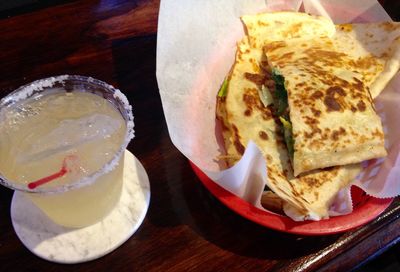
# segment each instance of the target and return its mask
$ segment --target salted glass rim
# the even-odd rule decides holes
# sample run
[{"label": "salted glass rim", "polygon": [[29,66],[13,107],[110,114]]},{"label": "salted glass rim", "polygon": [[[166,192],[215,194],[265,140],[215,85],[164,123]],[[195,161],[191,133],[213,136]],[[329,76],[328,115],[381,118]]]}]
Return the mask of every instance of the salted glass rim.
[{"label": "salted glass rim", "polygon": [[[0,100],[0,110],[4,107],[10,106],[20,101],[31,97],[36,94],[44,92],[45,90],[53,88],[57,83],[63,85],[68,82],[79,82],[89,84],[96,87],[103,92],[113,96],[105,98],[106,100],[113,99],[111,102],[115,108],[115,103],[122,107],[123,111],[122,113],[121,109],[116,107],[125,121],[126,123],[126,131],[124,140],[120,147],[116,152],[112,159],[107,162],[97,171],[70,184],[64,184],[52,187],[38,187],[34,189],[30,189],[24,184],[12,182],[0,173],[0,184],[11,189],[28,193],[43,194],[57,194],[91,185],[101,176],[110,172],[119,164],[121,156],[122,156],[129,143],[134,137],[134,127],[132,107],[124,94],[118,89],[100,80],[90,77],[78,75],[61,75],[57,76],[40,79],[19,87]],[[88,92],[92,93],[90,90],[80,89],[78,91]]]}]

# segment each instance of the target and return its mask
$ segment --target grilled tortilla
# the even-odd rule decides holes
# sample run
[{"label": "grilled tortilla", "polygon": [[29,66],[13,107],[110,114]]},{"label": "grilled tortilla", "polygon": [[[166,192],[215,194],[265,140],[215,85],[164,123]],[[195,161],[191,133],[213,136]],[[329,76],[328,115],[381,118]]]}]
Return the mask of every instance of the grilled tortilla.
[{"label": "grilled tortilla", "polygon": [[[332,32],[333,23],[319,17],[290,13],[300,21],[282,21],[279,13],[264,14],[253,16],[242,17],[248,31],[250,45],[257,48],[262,45],[268,61],[268,65],[276,71],[275,83],[281,85],[278,93],[278,113],[285,128],[285,139],[292,157],[295,176],[308,171],[333,166],[355,163],[374,158],[386,156],[382,124],[374,109],[369,87],[373,88],[374,95],[378,94],[398,69],[399,65],[399,24],[393,23],[346,25],[336,26],[336,32]],[[280,29],[277,33],[283,33],[280,41],[276,36],[258,35],[262,33],[274,32],[276,28]],[[320,30],[309,31],[308,24],[312,30],[316,25]],[[377,34],[386,29],[386,36]],[[367,37],[358,42],[359,36]],[[319,24],[309,22],[322,20]],[[302,22],[304,16],[309,19]],[[276,78],[280,78],[281,82],[276,82]],[[379,37],[383,42],[378,44]],[[284,12],[283,17],[289,16]]]},{"label": "grilled tortilla", "polygon": [[316,40],[312,40],[285,42],[275,42],[265,45],[264,51],[268,58],[268,63],[278,71],[284,78],[284,86],[287,92],[288,106],[288,116],[291,124],[294,143],[293,150],[293,166],[295,175],[315,169],[360,162],[369,159],[386,156],[386,151],[384,147],[384,136],[381,121],[374,109],[373,102],[368,89],[363,82],[363,77],[355,70],[357,62],[346,54],[338,52],[329,38],[320,38]]},{"label": "grilled tortilla", "polygon": [[356,63],[355,70],[362,75],[364,84],[369,87],[372,98],[377,97],[394,75],[398,72],[400,65],[400,22],[394,22],[366,23],[352,24],[341,24],[335,25],[327,18],[295,12],[274,12],[255,15],[246,15],[241,17],[247,31],[249,38],[250,46],[256,48],[262,48],[265,44],[276,41],[286,41],[290,39],[315,39],[321,37],[326,37],[331,38],[336,50],[352,57]]},{"label": "grilled tortilla", "polygon": [[293,12],[273,12],[269,13],[263,13],[255,15],[245,15],[241,17],[248,33],[249,44],[253,48],[262,48],[266,42],[281,41],[283,40],[300,38],[304,39],[308,39],[320,37],[333,37],[336,31],[335,26],[330,19],[323,17],[310,15],[305,13]]},{"label": "grilled tortilla", "polygon": [[313,171],[297,178],[294,176],[290,161],[290,157],[285,144],[280,122],[273,112],[272,98],[267,95],[263,94],[263,85],[270,72],[263,69],[266,59],[261,48],[250,48],[247,36],[239,43],[234,65],[225,85],[219,93],[217,108],[217,118],[222,122],[224,140],[227,154],[225,157],[231,166],[242,156],[248,141],[253,140],[261,150],[267,162],[267,186],[282,199],[287,210],[291,211],[289,215],[295,220],[304,220],[308,219],[317,220],[329,217],[329,207],[339,190],[348,185],[351,181],[360,171],[360,166],[357,164],[335,167],[329,169]]},{"label": "grilled tortilla", "polygon": [[356,70],[363,75],[363,81],[370,90],[371,95],[373,99],[379,95],[393,76],[399,71],[400,65],[400,22],[382,22],[380,23],[348,24],[340,24],[336,26],[336,33],[332,38],[335,46],[339,52],[343,52],[357,59],[356,62]]}]

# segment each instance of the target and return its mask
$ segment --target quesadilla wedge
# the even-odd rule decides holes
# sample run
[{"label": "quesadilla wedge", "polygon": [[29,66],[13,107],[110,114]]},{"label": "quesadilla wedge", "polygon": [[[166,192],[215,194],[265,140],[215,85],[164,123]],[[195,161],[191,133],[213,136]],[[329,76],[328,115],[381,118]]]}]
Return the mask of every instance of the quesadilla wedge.
[{"label": "quesadilla wedge", "polygon": [[312,170],[334,166],[355,163],[374,158],[386,156],[386,151],[384,145],[384,136],[381,121],[374,108],[372,99],[368,89],[363,82],[363,77],[355,69],[357,62],[346,54],[336,51],[330,38],[319,38],[318,40],[284,41],[269,43],[263,48],[269,64],[275,70],[275,77],[282,80],[275,85],[281,87],[281,92],[287,92],[287,99],[286,108],[280,106],[278,113],[284,126],[291,126],[286,131],[285,136],[294,142],[287,144],[293,153],[293,166],[295,175]]},{"label": "quesadilla wedge", "polygon": [[330,19],[324,17],[311,15],[305,13],[285,11],[281,12],[262,13],[255,15],[245,15],[241,17],[248,33],[249,44],[253,48],[262,48],[268,40],[269,42],[300,38],[304,39],[308,39],[320,37],[333,37],[336,31],[335,26]]},{"label": "quesadilla wedge", "polygon": [[[273,71],[272,76],[275,83],[271,90],[277,101],[275,108],[284,128],[286,141],[292,160],[295,176],[308,171],[333,166],[355,163],[374,158],[386,156],[382,124],[374,109],[369,86],[373,86],[376,95],[398,68],[398,41],[396,37],[398,30],[396,23],[368,25],[363,26],[371,31],[385,27],[389,29],[385,44],[380,46],[371,40],[365,39],[360,43],[355,40],[355,33],[367,33],[372,36],[368,31],[361,32],[363,25],[341,25],[336,27],[336,32],[331,33],[332,23],[321,17],[310,17],[308,21],[321,21],[325,23],[318,25],[323,29],[314,32],[315,38],[307,32],[302,36],[302,29],[306,29],[307,22],[279,22],[277,13],[242,17],[248,32],[250,45],[257,48],[262,44],[268,63],[264,69]],[[275,35],[270,39],[267,34],[260,37],[260,33],[274,32],[277,27],[292,31],[291,38],[278,40]],[[369,52],[368,47],[376,54],[381,54],[377,58]],[[291,13],[297,18],[302,18],[296,13]],[[289,13],[284,11],[285,16]]]},{"label": "quesadilla wedge", "polygon": [[336,30],[335,34],[332,38],[334,44],[338,51],[343,52],[357,59],[357,71],[363,75],[365,85],[369,87],[372,98],[376,98],[392,78],[399,70],[400,66],[400,22],[381,22],[379,23],[349,24],[342,24],[336,25]]},{"label": "quesadilla wedge", "polygon": [[267,163],[267,185],[285,204],[286,210],[296,210],[288,215],[295,220],[318,220],[329,217],[329,207],[339,190],[347,186],[360,171],[360,166],[355,164],[314,171],[296,178],[293,173],[290,161],[290,157],[286,147],[281,129],[280,121],[273,113],[272,99],[265,90],[265,82],[270,72],[263,69],[263,63],[265,64],[266,58],[261,49],[250,47],[246,37],[239,43],[234,66],[217,98],[217,118],[221,121],[222,125],[226,151],[225,159],[227,159],[229,165],[233,165],[242,155],[248,142],[252,139],[262,151]]}]

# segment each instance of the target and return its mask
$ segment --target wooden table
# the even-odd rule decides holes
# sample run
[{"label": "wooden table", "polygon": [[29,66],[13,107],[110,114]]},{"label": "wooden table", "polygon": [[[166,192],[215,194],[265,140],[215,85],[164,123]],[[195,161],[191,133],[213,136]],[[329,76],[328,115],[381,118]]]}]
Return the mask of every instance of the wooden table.
[{"label": "wooden table", "polygon": [[[398,199],[377,219],[365,226],[346,233],[320,237],[303,237],[272,231],[244,219],[225,207],[205,189],[191,169],[188,162],[170,141],[160,101],[155,73],[157,20],[159,0],[119,1],[104,0],[100,1],[44,1],[22,8],[0,13],[0,95],[3,96],[17,87],[36,79],[59,74],[80,74],[94,77],[115,85],[124,91],[133,105],[136,125],[136,137],[128,147],[140,159],[147,171],[151,182],[151,203],[146,219],[135,235],[119,248],[105,257],[88,263],[73,265],[63,265],[51,263],[36,257],[25,248],[14,233],[10,218],[11,190],[0,187],[0,271],[222,271],[255,271],[278,270],[309,271],[319,269],[323,271],[345,271],[358,265],[370,256],[399,238],[400,230],[400,203]],[[400,10],[398,1],[384,1],[384,6],[395,19],[399,20]]]}]

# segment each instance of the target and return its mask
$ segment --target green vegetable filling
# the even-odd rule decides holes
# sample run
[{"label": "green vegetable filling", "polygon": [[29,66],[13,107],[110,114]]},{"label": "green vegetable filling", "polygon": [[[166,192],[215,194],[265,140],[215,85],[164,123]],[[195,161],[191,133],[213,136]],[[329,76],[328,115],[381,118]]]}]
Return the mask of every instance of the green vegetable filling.
[{"label": "green vegetable filling", "polygon": [[227,95],[228,83],[228,78],[227,76],[224,80],[224,81],[221,86],[219,91],[218,92],[218,97],[225,97]]},{"label": "green vegetable filling", "polygon": [[284,115],[288,106],[288,95],[284,84],[285,80],[278,70],[274,68],[272,71],[272,79],[274,80],[275,84],[275,91],[274,93],[276,101],[275,106],[277,115],[280,116]]},{"label": "green vegetable filling", "polygon": [[272,71],[272,78],[275,82],[274,103],[276,113],[280,120],[283,126],[283,132],[288,151],[291,157],[293,158],[294,152],[294,141],[292,133],[292,125],[288,113],[288,96],[287,91],[285,87],[285,79],[275,67]]},{"label": "green vegetable filling", "polygon": [[284,138],[287,146],[288,151],[291,157],[294,153],[294,140],[292,136],[292,124],[281,116],[279,118],[283,125]]}]

